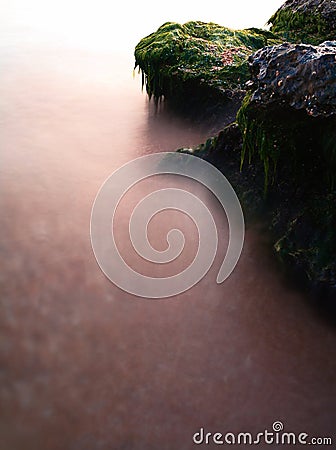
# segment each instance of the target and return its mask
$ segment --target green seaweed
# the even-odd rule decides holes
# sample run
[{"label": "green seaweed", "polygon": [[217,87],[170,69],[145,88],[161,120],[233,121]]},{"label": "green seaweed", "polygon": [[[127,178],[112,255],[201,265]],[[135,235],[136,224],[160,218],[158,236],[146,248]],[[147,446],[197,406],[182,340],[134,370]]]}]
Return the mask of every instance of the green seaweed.
[{"label": "green seaweed", "polygon": [[317,45],[327,40],[332,40],[336,37],[334,29],[333,31],[328,23],[318,11],[302,12],[293,12],[289,7],[280,9],[269,19],[268,24],[271,24],[271,31],[280,35],[286,40],[291,42]]},{"label": "green seaweed", "polygon": [[[280,123],[275,123],[268,119],[268,114],[256,116],[250,112],[249,107],[251,98],[251,94],[247,94],[237,115],[237,122],[242,132],[243,140],[241,155],[241,171],[247,155],[248,157],[248,163],[251,164],[253,156],[257,154],[263,164],[265,177],[264,182],[264,191],[266,196],[269,184],[274,182],[278,162],[280,154],[280,147],[279,143],[283,142],[284,130]],[[288,139],[287,148],[292,145]]]},{"label": "green seaweed", "polygon": [[254,28],[243,30],[234,30],[212,23],[206,23],[194,21],[183,24],[168,22],[161,26],[157,31],[142,39],[135,48],[135,67],[139,67],[142,73],[142,80],[149,97],[153,97],[157,102],[161,97],[182,99],[188,91],[188,86],[194,86],[223,95],[226,91],[242,90],[249,77],[247,59],[250,54],[267,45],[272,45],[280,42],[279,38],[271,32]]},{"label": "green seaweed", "polygon": [[287,108],[280,108],[280,106],[264,108],[256,106],[252,99],[252,94],[248,93],[243,101],[242,105],[237,114],[237,122],[242,132],[243,140],[241,155],[241,170],[247,159],[250,165],[253,157],[257,155],[264,165],[265,181],[265,195],[269,186],[274,183],[277,173],[277,168],[280,160],[289,162],[292,172],[291,176],[298,180],[311,176],[325,185],[327,189],[331,190],[335,187],[336,171],[336,119],[331,118],[325,119],[311,117],[304,111],[291,110]]}]

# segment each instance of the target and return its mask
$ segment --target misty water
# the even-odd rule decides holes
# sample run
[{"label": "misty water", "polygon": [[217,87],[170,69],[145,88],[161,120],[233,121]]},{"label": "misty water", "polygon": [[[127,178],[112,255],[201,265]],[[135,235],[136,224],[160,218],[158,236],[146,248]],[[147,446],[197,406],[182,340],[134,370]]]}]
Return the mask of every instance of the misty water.
[{"label": "misty water", "polygon": [[[286,431],[305,432],[311,436],[331,436],[335,429],[336,330],[316,313],[302,293],[287,285],[268,249],[269,243],[257,226],[248,226],[242,257],[232,276],[221,286],[214,281],[225,250],[226,222],[215,201],[208,199],[221,235],[220,247],[213,267],[202,281],[189,291],[174,298],[156,301],[137,298],[119,290],[100,271],[91,249],[89,227],[92,204],[102,183],[115,169],[138,156],[197,145],[214,133],[219,126],[194,124],[165,110],[157,113],[141,90],[140,79],[132,76],[132,55],[121,57],[108,52],[86,51],[60,45],[28,43],[19,46],[7,44],[1,47],[0,117],[1,137],[1,320],[0,423],[3,448],[13,450],[95,449],[182,450],[193,448],[192,437],[201,427],[212,433],[272,430],[273,421],[283,421]],[[158,217],[149,231],[156,247],[163,248],[167,231],[176,220],[191,241],[180,261],[181,265],[190,263],[197,235],[191,223],[174,212],[170,218]],[[127,216],[135,198],[122,206],[116,233],[125,257],[139,265],[127,240]],[[154,185],[148,184],[142,188],[147,192]],[[192,193],[198,188],[190,184]]]}]

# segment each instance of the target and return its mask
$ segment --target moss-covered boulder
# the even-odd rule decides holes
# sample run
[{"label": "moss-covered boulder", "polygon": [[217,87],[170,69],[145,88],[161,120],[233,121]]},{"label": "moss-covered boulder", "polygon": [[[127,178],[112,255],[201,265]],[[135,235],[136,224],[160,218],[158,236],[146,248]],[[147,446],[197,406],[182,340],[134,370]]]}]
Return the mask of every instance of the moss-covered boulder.
[{"label": "moss-covered boulder", "polygon": [[293,42],[317,44],[322,43],[323,41],[336,39],[336,2],[333,0],[287,0],[269,20],[272,32],[281,34],[285,39]]},{"label": "moss-covered boulder", "polygon": [[213,23],[189,22],[183,25],[176,23],[165,23],[155,32],[141,40],[135,48],[135,67],[139,67],[142,73],[143,81],[149,97],[153,97],[157,100],[163,98],[180,105],[191,100],[200,103],[205,102],[212,104],[216,101],[225,99],[244,89],[249,76],[247,60],[249,55],[262,47],[280,42],[275,35],[268,31],[255,29],[235,31]]}]

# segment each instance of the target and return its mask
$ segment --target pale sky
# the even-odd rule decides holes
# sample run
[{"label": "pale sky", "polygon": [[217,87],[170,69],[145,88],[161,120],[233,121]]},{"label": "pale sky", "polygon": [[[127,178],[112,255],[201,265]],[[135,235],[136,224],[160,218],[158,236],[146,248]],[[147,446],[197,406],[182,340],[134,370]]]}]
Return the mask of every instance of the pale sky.
[{"label": "pale sky", "polygon": [[28,36],[32,38],[65,43],[66,45],[98,50],[121,50],[133,48],[138,40],[154,31],[163,23],[167,21],[185,22],[191,20],[212,21],[233,28],[242,28],[254,26],[262,27],[268,19],[285,0],[217,0],[210,0],[201,2],[177,0],[158,1],[142,0],[135,2],[103,0],[0,0],[0,38],[9,33],[15,34],[22,39]]}]

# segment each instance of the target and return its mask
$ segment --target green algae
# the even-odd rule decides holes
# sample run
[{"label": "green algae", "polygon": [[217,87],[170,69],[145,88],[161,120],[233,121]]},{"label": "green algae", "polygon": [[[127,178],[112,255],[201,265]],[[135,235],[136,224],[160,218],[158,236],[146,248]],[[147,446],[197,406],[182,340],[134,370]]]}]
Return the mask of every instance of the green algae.
[{"label": "green algae", "polygon": [[285,145],[292,148],[292,142],[290,142],[288,131],[283,123],[270,120],[266,111],[261,114],[256,114],[250,106],[251,95],[249,92],[244,99],[242,105],[237,114],[237,122],[241,130],[243,138],[243,142],[241,154],[241,171],[247,157],[249,165],[251,164],[253,156],[257,155],[263,164],[265,177],[264,184],[264,191],[266,195],[270,183],[274,181],[280,153],[280,145]]},{"label": "green algae", "polygon": [[242,133],[241,167],[243,171],[250,166],[258,166],[261,162],[264,172],[264,197],[268,198],[272,206],[272,229],[277,237],[274,249],[281,261],[305,274],[307,280],[317,286],[336,285],[336,263],[335,259],[336,245],[335,231],[336,221],[336,117],[321,118],[309,116],[305,110],[295,110],[277,105],[278,106],[264,108],[252,101],[252,94],[248,92],[237,115],[237,122]]},{"label": "green algae", "polygon": [[316,11],[310,11],[309,13],[301,12],[294,12],[289,8],[284,8],[279,10],[269,19],[268,23],[271,27],[270,30],[274,33],[276,33],[281,36],[286,40],[290,42],[311,44],[316,45],[328,40],[334,40],[336,37],[335,30],[331,30],[330,26],[320,13]]},{"label": "green algae", "polygon": [[251,93],[248,92],[237,115],[237,122],[242,132],[243,140],[241,155],[241,169],[246,161],[250,164],[255,155],[263,162],[265,177],[264,186],[266,194],[270,184],[274,184],[277,174],[277,168],[281,159],[290,165],[291,172],[290,176],[298,180],[309,176],[324,184],[327,190],[331,190],[335,187],[336,175],[336,118],[317,118],[311,117],[304,111],[292,110],[286,107],[282,108],[278,106],[263,108],[251,102]]},{"label": "green algae", "polygon": [[157,31],[142,39],[135,48],[135,67],[139,67],[142,74],[143,86],[145,86],[149,97],[153,97],[157,101],[162,98],[168,98],[182,99],[187,93],[203,89],[208,92],[212,90],[221,96],[229,91],[243,90],[245,82],[249,79],[247,59],[250,54],[265,46],[279,43],[280,39],[271,32],[254,28],[243,30],[234,30],[212,23],[206,23],[195,21],[182,24],[168,22],[161,26]]}]

